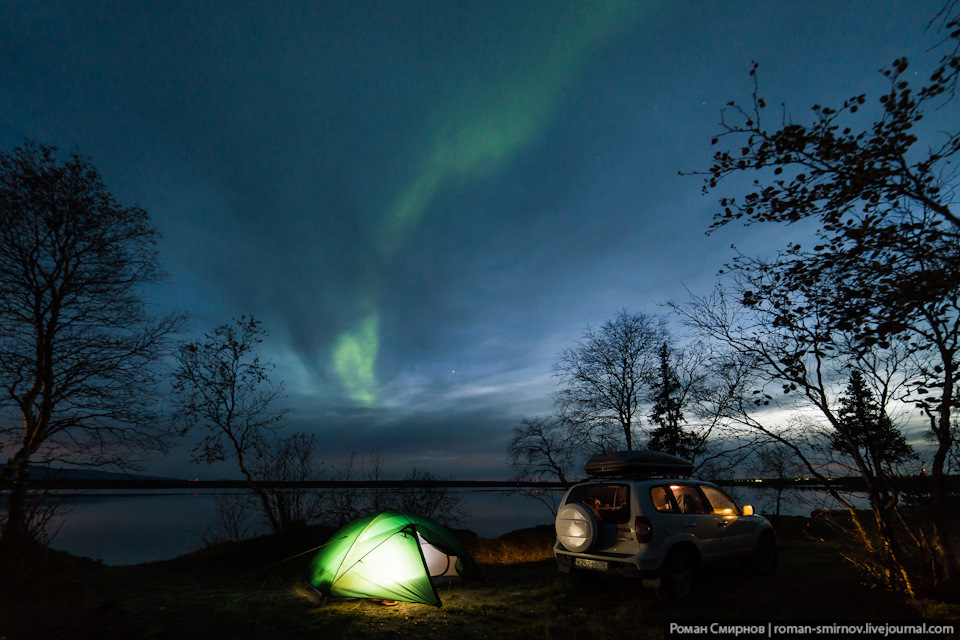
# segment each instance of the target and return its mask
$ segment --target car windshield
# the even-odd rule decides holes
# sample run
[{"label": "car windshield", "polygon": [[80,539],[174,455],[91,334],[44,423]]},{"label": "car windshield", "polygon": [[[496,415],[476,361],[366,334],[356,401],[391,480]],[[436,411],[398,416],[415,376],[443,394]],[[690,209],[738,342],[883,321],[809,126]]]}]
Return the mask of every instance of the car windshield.
[{"label": "car windshield", "polygon": [[605,524],[623,524],[628,522],[630,517],[629,496],[629,486],[624,484],[603,483],[605,484],[586,484],[577,486],[572,489],[567,499],[567,504],[581,503],[590,508],[595,514],[599,522]]}]

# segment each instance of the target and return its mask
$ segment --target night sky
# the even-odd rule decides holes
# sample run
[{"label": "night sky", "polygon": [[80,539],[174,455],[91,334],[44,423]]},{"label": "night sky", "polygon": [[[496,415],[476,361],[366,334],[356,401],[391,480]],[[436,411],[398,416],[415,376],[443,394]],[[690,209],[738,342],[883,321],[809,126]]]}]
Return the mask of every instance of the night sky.
[{"label": "night sky", "polygon": [[[924,29],[943,0],[620,2],[487,1],[31,2],[13,0],[0,4],[0,146],[11,148],[29,138],[90,156],[121,203],[143,205],[163,235],[159,251],[170,281],[148,293],[158,313],[175,307],[190,313],[193,335],[244,314],[257,316],[271,333],[263,351],[286,386],[291,428],[318,432],[321,458],[328,466],[379,447],[389,476],[400,477],[414,465],[461,479],[508,478],[504,446],[521,419],[551,412],[556,355],[620,308],[665,313],[657,304],[711,288],[733,243],[750,254],[774,249],[792,232],[789,228],[731,228],[706,237],[718,195],[701,196],[701,179],[677,173],[709,168],[720,110],[728,100],[749,100],[751,60],[760,62],[761,93],[804,122],[813,103],[835,105],[860,92],[875,98],[886,87],[878,69],[905,54],[927,73],[937,33]],[[185,447],[149,465],[148,472],[209,477],[224,473],[187,464]]]}]

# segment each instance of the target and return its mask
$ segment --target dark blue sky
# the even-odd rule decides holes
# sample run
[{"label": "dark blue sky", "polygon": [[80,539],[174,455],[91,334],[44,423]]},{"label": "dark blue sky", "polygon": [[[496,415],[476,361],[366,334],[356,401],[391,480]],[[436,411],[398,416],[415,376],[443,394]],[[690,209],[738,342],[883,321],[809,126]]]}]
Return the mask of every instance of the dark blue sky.
[{"label": "dark blue sky", "polygon": [[[716,201],[700,194],[701,180],[677,172],[708,168],[721,107],[729,100],[750,98],[750,61],[759,61],[762,94],[800,120],[814,103],[836,104],[863,91],[875,97],[885,86],[877,69],[906,54],[923,70],[936,34],[923,30],[942,0],[617,2],[360,1],[296,2],[12,2],[0,5],[0,146],[13,147],[28,137],[91,156],[120,201],[144,205],[164,237],[160,249],[171,281],[150,295],[160,310],[175,306],[192,314],[192,330],[200,333],[243,313],[261,318],[272,334],[264,350],[288,391],[292,427],[320,433],[323,461],[340,465],[350,451],[382,450],[388,471],[398,476],[414,465],[461,478],[507,477],[503,448],[519,419],[550,411],[555,355],[622,307],[656,313],[658,303],[710,288],[733,242],[748,252],[771,250],[791,229],[731,229],[706,237]],[[211,474],[185,465],[183,452],[151,465],[152,472]]]}]

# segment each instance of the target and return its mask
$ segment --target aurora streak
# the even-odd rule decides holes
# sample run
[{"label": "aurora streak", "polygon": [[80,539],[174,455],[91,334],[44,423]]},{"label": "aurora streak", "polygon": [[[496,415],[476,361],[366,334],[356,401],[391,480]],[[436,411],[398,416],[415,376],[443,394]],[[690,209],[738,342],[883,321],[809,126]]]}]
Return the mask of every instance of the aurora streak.
[{"label": "aurora streak", "polygon": [[[512,30],[515,41],[499,44],[493,51],[497,58],[468,62],[483,68],[450,82],[445,101],[441,101],[436,117],[424,126],[420,149],[413,153],[412,170],[382,214],[374,217],[376,223],[367,264],[386,265],[400,252],[425,215],[429,215],[432,202],[442,191],[475,183],[501,170],[527,145],[536,139],[548,127],[564,90],[576,76],[594,46],[635,18],[641,3],[618,1],[603,3],[578,3],[556,16],[530,15],[524,28]],[[377,398],[376,360],[379,346],[380,316],[377,306],[376,277],[370,277],[357,295],[359,315],[352,328],[342,333],[332,346],[333,367],[351,398],[360,406],[375,406]]]}]

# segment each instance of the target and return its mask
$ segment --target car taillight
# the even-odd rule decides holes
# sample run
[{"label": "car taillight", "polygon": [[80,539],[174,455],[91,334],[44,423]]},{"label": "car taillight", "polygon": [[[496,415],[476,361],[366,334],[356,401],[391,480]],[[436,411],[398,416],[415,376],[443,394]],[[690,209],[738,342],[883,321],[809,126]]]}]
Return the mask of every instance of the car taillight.
[{"label": "car taillight", "polygon": [[649,519],[643,516],[637,516],[635,522],[635,534],[638,543],[645,544],[651,542],[653,535],[652,525]]}]

